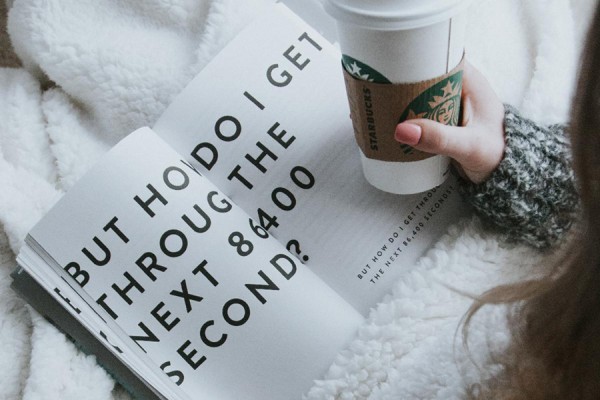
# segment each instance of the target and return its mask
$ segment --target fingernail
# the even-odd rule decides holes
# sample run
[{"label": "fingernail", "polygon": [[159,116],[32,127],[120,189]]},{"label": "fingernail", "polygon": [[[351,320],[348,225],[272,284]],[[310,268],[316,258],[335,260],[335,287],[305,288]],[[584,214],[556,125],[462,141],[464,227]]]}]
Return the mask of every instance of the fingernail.
[{"label": "fingernail", "polygon": [[420,126],[418,125],[406,122],[404,122],[397,125],[395,131],[395,140],[401,143],[410,145],[414,145],[418,144],[421,138],[422,130]]}]

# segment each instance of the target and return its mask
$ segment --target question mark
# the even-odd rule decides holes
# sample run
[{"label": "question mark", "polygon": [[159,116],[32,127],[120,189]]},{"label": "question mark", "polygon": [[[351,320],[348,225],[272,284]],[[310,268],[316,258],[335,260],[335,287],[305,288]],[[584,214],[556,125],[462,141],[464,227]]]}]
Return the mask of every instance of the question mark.
[{"label": "question mark", "polygon": [[[300,245],[298,241],[294,239],[292,239],[287,243],[286,247],[288,251],[292,252],[293,247],[294,248],[294,252],[300,257],[301,253]],[[306,262],[310,259],[307,255],[305,255],[301,257],[303,261]]]}]

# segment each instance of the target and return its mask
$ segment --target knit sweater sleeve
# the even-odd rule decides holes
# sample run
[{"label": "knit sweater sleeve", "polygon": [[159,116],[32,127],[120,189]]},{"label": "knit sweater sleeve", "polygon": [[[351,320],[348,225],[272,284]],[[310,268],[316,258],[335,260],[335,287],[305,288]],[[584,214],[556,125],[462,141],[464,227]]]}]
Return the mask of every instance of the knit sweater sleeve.
[{"label": "knit sweater sleeve", "polygon": [[509,241],[526,243],[537,248],[546,248],[558,242],[566,233],[576,218],[579,202],[571,161],[570,144],[565,134],[566,127],[562,124],[543,127],[521,116],[515,108],[507,105],[505,109],[505,154],[499,166],[486,181],[480,184],[475,184],[462,180],[460,187],[461,195],[470,203],[486,224],[506,234]]}]

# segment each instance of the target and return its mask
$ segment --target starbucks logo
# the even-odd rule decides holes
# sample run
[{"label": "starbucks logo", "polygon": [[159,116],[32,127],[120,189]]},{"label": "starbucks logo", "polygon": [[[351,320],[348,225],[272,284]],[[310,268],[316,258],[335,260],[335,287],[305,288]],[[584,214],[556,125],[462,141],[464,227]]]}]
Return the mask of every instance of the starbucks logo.
[{"label": "starbucks logo", "polygon": [[[433,120],[448,125],[454,126],[458,125],[459,120],[462,85],[462,71],[459,71],[432,86],[424,91],[411,102],[401,116],[399,122],[411,119],[424,118]],[[405,154],[412,154],[415,150],[411,147],[406,145],[402,145],[402,149]]]},{"label": "starbucks logo", "polygon": [[362,62],[347,55],[342,55],[342,64],[345,70],[354,77],[361,80],[378,83],[392,83],[386,77],[377,71],[373,68]]},{"label": "starbucks logo", "polygon": [[422,92],[419,96],[412,101],[404,112],[400,119],[402,121],[407,119],[426,118],[448,125],[456,126],[458,124],[462,86],[462,71],[459,71]]}]

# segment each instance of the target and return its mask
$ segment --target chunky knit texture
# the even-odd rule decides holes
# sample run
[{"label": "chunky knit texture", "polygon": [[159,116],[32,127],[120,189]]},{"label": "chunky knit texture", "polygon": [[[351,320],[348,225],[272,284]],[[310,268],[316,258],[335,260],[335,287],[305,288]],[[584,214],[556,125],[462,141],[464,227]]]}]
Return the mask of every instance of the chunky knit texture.
[{"label": "chunky knit texture", "polygon": [[571,163],[570,143],[566,135],[566,128],[563,124],[543,127],[526,118],[522,117],[514,107],[505,105],[505,155],[499,166],[485,182],[477,185],[464,180],[460,189],[465,199],[471,204],[487,225],[505,233],[509,241],[526,243],[537,248],[547,248],[560,240],[569,229],[576,217],[579,204],[577,189]]}]

